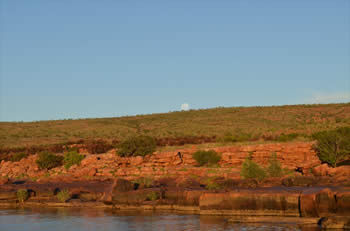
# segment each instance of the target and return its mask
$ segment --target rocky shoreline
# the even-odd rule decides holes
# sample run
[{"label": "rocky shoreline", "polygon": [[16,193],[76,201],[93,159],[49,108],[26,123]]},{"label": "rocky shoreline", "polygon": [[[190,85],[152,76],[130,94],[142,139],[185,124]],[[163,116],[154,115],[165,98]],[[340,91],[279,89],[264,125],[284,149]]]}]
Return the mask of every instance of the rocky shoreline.
[{"label": "rocky shoreline", "polygon": [[[106,208],[114,210],[154,210],[180,212],[196,214],[233,216],[245,216],[239,222],[264,222],[267,216],[280,217],[291,219],[311,220],[315,222],[341,223],[343,227],[348,227],[350,222],[342,217],[350,217],[350,166],[343,166],[336,168],[331,168],[320,162],[312,148],[312,143],[295,142],[297,143],[278,143],[238,146],[218,147],[213,149],[222,154],[222,158],[217,167],[198,167],[192,157],[197,147],[167,152],[160,152],[144,157],[120,157],[115,154],[115,150],[108,153],[96,155],[90,154],[83,150],[78,151],[86,156],[79,165],[74,165],[67,169],[62,166],[48,170],[39,169],[36,164],[37,155],[32,155],[17,162],[5,161],[0,162],[0,208],[37,207],[57,207]],[[277,153],[277,157],[283,167],[291,173],[278,178],[268,178],[259,182],[253,179],[241,179],[240,170],[242,163],[250,152],[254,161],[263,166],[267,163],[272,153]],[[177,152],[182,152],[182,161],[178,157]],[[63,198],[58,195],[65,194]]]},{"label": "rocky shoreline", "polygon": [[[350,187],[336,186],[292,187],[277,186],[273,187],[264,187],[252,189],[246,188],[233,188],[229,190],[208,190],[199,186],[190,188],[172,186],[166,183],[148,188],[124,179],[113,179],[115,180],[95,181],[53,182],[42,183],[32,182],[9,182],[0,187],[0,208],[39,207],[68,207],[91,208],[106,208],[114,210],[148,210],[161,211],[184,212],[193,214],[220,215],[237,217],[242,215],[241,219],[233,218],[229,222],[267,222],[269,217],[283,217],[277,220],[287,222],[296,219],[302,223],[311,223],[316,225],[324,220],[337,222],[330,224],[341,223],[343,228],[350,227],[350,220],[345,218],[350,216]],[[63,190],[67,190],[70,194],[66,201],[60,201],[58,194]],[[18,190],[26,190],[29,197],[21,201],[17,194]]]},{"label": "rocky shoreline", "polygon": [[[16,182],[2,185],[0,188],[0,206],[8,205],[21,206],[40,204],[51,206],[84,206],[92,204],[119,209],[169,209],[193,211],[205,214],[240,215],[258,215],[308,217],[321,217],[329,215],[350,215],[350,187],[336,186],[292,187],[274,186],[276,187],[265,187],[252,189],[246,188],[233,188],[229,190],[208,190],[200,186],[189,188],[161,185],[149,187],[141,187],[136,183],[122,179],[114,179],[116,180],[96,181],[54,182],[43,183],[27,182]],[[69,194],[68,200],[60,203],[57,196],[62,189],[68,190]],[[20,203],[17,193],[20,189],[28,191],[28,198],[24,201]]]}]

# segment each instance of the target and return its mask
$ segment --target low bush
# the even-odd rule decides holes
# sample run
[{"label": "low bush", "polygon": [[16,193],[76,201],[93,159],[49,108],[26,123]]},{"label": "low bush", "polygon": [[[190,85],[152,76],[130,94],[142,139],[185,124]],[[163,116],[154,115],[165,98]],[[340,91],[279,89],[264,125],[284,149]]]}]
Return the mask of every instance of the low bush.
[{"label": "low bush", "polygon": [[160,199],[160,196],[158,192],[153,191],[149,193],[148,192],[146,200],[150,201],[154,201]]},{"label": "low bush", "polygon": [[266,177],[266,173],[264,169],[252,160],[252,158],[250,154],[249,157],[246,158],[242,165],[241,174],[241,176],[245,179],[256,179],[260,181],[264,179]]},{"label": "low bush", "polygon": [[11,157],[10,161],[15,162],[17,162],[24,158],[26,158],[28,155],[26,153],[20,152],[22,153],[14,153]]},{"label": "low bush", "polygon": [[111,144],[104,140],[89,140],[85,142],[85,146],[89,153],[94,154],[98,154],[105,153],[111,149],[113,148]]},{"label": "low bush", "polygon": [[156,149],[156,142],[153,137],[147,136],[135,136],[137,137],[132,137],[126,140],[118,145],[118,150],[117,154],[120,156],[124,157],[137,156],[145,156],[149,154],[153,154],[153,153]]},{"label": "low bush", "polygon": [[343,127],[335,130],[325,131],[316,133],[312,136],[317,142],[314,147],[320,160],[324,163],[327,163],[333,167],[337,167],[340,162],[350,159],[350,127]]},{"label": "low bush", "polygon": [[75,151],[71,151],[64,154],[64,166],[67,170],[68,169],[73,165],[80,165],[80,162],[84,159],[84,155],[81,155]]},{"label": "low bush", "polygon": [[276,153],[272,153],[270,158],[269,160],[269,164],[267,168],[267,173],[272,177],[280,177],[284,175],[284,171],[281,166],[280,162],[277,160],[277,156]]},{"label": "low bush", "polygon": [[63,189],[63,190],[58,192],[57,195],[57,199],[61,202],[63,203],[69,200],[71,197],[70,193],[68,189]]},{"label": "low bush", "polygon": [[24,189],[19,189],[16,193],[17,198],[19,201],[19,202],[23,203],[25,201],[29,198],[29,195],[28,190]]},{"label": "low bush", "polygon": [[216,151],[212,150],[207,151],[201,150],[200,150],[192,154],[193,159],[195,159],[199,167],[200,166],[213,166],[217,164],[221,159],[221,157]]},{"label": "low bush", "polygon": [[208,178],[206,181],[206,189],[211,190],[217,190],[221,189],[220,183],[219,185],[215,180],[216,179]]},{"label": "low bush", "polygon": [[51,169],[62,165],[64,157],[63,156],[59,156],[45,151],[46,152],[43,152],[39,153],[38,159],[36,161],[37,164],[40,169]]}]

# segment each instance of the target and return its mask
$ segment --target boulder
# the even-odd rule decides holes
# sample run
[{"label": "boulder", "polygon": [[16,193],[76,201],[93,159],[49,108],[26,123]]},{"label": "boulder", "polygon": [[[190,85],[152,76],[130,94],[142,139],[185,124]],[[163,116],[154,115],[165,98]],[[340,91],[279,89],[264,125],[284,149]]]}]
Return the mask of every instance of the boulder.
[{"label": "boulder", "polygon": [[8,183],[9,182],[9,178],[7,177],[1,177],[0,175],[0,185],[3,185]]},{"label": "boulder", "polygon": [[335,214],[337,211],[337,203],[335,198],[335,194],[331,189],[327,188],[322,189],[320,188],[311,188],[311,189],[303,191],[300,196],[300,212],[302,217],[316,217],[327,216],[331,214]]},{"label": "boulder", "polygon": [[317,176],[327,176],[331,168],[327,165],[329,164],[323,164],[321,165],[320,165],[316,167],[315,166],[312,170],[312,173]]}]

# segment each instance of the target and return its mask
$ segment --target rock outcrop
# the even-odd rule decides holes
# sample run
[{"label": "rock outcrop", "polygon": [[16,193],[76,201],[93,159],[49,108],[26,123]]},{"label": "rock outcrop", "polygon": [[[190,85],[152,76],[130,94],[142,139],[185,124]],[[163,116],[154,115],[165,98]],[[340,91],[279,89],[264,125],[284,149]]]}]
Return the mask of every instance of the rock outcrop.
[{"label": "rock outcrop", "polygon": [[[197,149],[196,145],[191,148],[165,152],[157,152],[152,155],[144,157],[120,157],[116,154],[116,150],[111,150],[107,153],[103,154],[89,154],[82,150],[84,157],[79,166],[75,165],[71,166],[67,171],[63,166],[47,170],[40,170],[36,163],[37,155],[32,155],[17,162],[3,161],[0,164],[0,176],[12,179],[29,179],[42,182],[53,180],[58,178],[66,180],[97,180],[106,179],[123,178],[131,180],[142,177],[146,178],[159,179],[169,177],[176,177],[182,181],[191,177],[209,178],[212,177],[221,177],[227,179],[240,179],[240,169],[245,158],[251,154],[254,161],[263,166],[267,166],[272,153],[276,153],[277,159],[281,164],[284,169],[287,169],[296,176],[300,175],[313,177],[313,175],[329,179],[330,185],[335,183],[339,185],[350,184],[350,166],[343,166],[336,168],[331,168],[326,165],[321,163],[312,147],[313,142],[293,142],[289,143],[275,143],[234,146],[217,147],[211,148],[220,153],[222,157],[218,168],[196,167],[196,163],[192,156]],[[299,184],[298,178],[292,180],[288,179],[284,180],[286,184],[301,186],[307,186],[305,179],[303,178],[305,185]],[[182,159],[181,161],[177,152],[181,152]],[[309,186],[314,184],[311,181],[316,179],[311,179]]]},{"label": "rock outcrop", "polygon": [[[0,187],[0,206],[36,205],[55,206],[65,206],[79,203],[83,205],[87,203],[99,203],[99,205],[109,206],[120,209],[164,209],[187,210],[202,214],[233,215],[237,215],[306,217],[350,216],[350,187],[295,187],[291,188],[279,187],[270,187],[251,189],[243,189],[238,187],[231,190],[209,190],[201,186],[186,187],[168,186],[161,184],[157,186],[141,187],[134,187],[138,184],[121,178],[117,180],[96,181],[56,182],[39,183],[25,182],[16,182],[7,184]],[[29,200],[21,203],[17,197],[16,192],[21,189],[28,190],[29,196]],[[60,203],[58,195],[61,191],[65,191],[69,192],[70,198],[67,203]]]}]

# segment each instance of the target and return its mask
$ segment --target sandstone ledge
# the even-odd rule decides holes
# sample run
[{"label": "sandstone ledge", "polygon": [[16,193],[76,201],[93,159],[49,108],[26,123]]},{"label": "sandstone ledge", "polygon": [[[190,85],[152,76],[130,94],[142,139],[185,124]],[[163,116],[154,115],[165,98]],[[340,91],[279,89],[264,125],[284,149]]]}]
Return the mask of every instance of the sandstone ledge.
[{"label": "sandstone ledge", "polygon": [[[0,207],[38,206],[53,207],[98,207],[125,210],[161,210],[186,211],[201,214],[226,215],[234,216],[238,215],[257,216],[309,217],[344,216],[350,216],[350,187],[328,187],[324,186],[314,187],[269,187],[253,189],[246,189],[238,188],[227,191],[213,191],[202,188],[190,189],[192,188],[163,187],[141,188],[137,189],[125,187],[131,182],[123,181],[125,185],[121,187],[118,181],[107,181],[99,182],[95,181],[93,182],[76,182],[66,183],[54,182],[43,184],[34,183],[17,185],[15,184],[0,186]],[[63,189],[68,189],[70,193],[71,199],[65,203],[58,202],[57,193]],[[29,197],[24,203],[19,203],[15,193],[20,189],[28,189]]]}]

